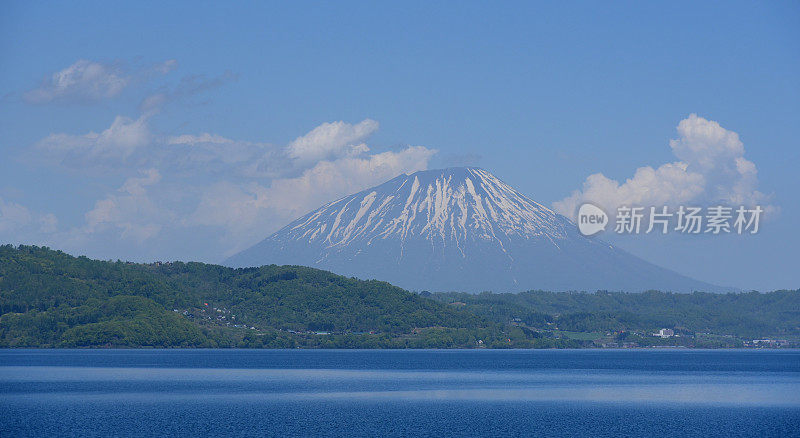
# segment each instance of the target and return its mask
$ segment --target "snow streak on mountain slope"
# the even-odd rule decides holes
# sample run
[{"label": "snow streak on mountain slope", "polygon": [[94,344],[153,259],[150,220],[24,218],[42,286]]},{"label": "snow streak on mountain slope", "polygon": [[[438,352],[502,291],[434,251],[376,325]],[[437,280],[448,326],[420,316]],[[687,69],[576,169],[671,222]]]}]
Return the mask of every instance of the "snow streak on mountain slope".
[{"label": "snow streak on mountain slope", "polygon": [[574,290],[641,290],[653,288],[685,291],[714,288],[654,266],[614,248],[600,240],[587,238],[579,234],[571,221],[521,194],[485,170],[476,168],[452,168],[401,175],[381,185],[330,203],[300,218],[255,246],[229,259],[228,264],[236,266],[252,266],[266,264],[297,264],[317,267],[346,275],[384,280],[406,288],[419,290],[516,291],[531,289]]},{"label": "snow streak on mountain slope", "polygon": [[468,240],[474,238],[496,242],[500,247],[512,237],[530,238],[544,236],[552,240],[564,239],[569,222],[559,217],[552,211],[526,198],[483,169],[456,169],[447,174],[431,175],[421,172],[408,176],[400,176],[378,187],[333,202],[295,222],[284,230],[287,238],[311,243],[320,242],[327,248],[343,247],[360,242],[370,245],[377,239],[397,239],[402,242],[418,237],[434,242],[440,241],[444,245],[450,243],[459,248]]}]

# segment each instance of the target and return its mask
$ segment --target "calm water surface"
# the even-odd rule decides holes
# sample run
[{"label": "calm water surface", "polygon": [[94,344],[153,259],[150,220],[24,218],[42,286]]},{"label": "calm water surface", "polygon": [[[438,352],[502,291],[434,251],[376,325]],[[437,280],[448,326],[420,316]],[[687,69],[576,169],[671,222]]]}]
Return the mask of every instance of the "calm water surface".
[{"label": "calm water surface", "polygon": [[0,437],[11,436],[509,436],[800,436],[800,350],[744,351],[706,350],[496,350],[352,351],[330,350],[0,350]]}]

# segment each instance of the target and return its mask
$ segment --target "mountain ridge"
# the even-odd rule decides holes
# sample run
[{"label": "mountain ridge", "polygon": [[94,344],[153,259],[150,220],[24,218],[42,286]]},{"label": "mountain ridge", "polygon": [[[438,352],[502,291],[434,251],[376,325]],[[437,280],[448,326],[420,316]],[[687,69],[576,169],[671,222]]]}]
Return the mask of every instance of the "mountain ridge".
[{"label": "mountain ridge", "polygon": [[457,167],[402,174],[382,184],[333,201],[299,218],[254,246],[226,260],[225,264],[238,267],[275,263],[306,265],[360,278],[384,280],[408,289],[420,290],[480,292],[486,290],[513,292],[535,289],[562,290],[611,290],[640,291],[654,289],[688,292],[696,290],[723,291],[728,289],[697,281],[641,260],[599,239],[582,236],[572,221],[524,195],[486,170],[475,167]]}]

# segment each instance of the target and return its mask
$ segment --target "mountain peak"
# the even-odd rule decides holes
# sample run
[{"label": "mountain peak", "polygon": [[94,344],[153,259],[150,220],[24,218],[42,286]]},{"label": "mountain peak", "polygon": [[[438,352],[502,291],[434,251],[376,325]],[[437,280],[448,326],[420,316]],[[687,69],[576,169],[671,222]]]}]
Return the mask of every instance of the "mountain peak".
[{"label": "mountain peak", "polygon": [[342,274],[388,281],[405,288],[423,290],[454,290],[476,292],[484,290],[513,291],[532,289],[570,290],[634,290],[657,289],[690,291],[712,287],[647,263],[596,239],[590,239],[580,235],[571,221],[522,194],[486,170],[476,167],[454,167],[403,174],[382,184],[336,200],[292,222],[257,245],[229,259],[228,263],[235,266],[249,266],[273,263],[306,265],[330,270]]},{"label": "mountain peak", "polygon": [[334,201],[294,222],[282,230],[289,238],[310,242],[321,241],[326,247],[345,246],[360,240],[370,246],[375,240],[398,239],[401,243],[423,237],[434,247],[449,244],[461,248],[466,241],[476,239],[494,243],[504,253],[504,244],[515,235],[527,237],[544,236],[556,246],[555,240],[565,239],[570,222],[547,208],[529,199],[483,169],[461,167],[421,171],[395,178],[381,185]]}]

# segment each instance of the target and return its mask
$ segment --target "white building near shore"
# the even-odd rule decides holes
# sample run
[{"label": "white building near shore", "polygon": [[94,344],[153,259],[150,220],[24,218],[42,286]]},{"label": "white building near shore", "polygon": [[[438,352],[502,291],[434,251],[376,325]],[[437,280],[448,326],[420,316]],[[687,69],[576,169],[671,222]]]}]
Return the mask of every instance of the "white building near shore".
[{"label": "white building near shore", "polygon": [[664,338],[668,338],[674,336],[674,330],[666,328],[661,328],[657,333],[653,333],[653,335],[659,337]]}]

